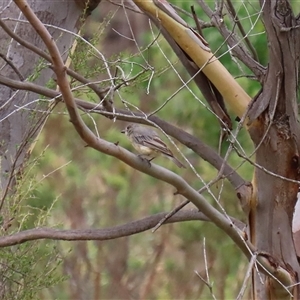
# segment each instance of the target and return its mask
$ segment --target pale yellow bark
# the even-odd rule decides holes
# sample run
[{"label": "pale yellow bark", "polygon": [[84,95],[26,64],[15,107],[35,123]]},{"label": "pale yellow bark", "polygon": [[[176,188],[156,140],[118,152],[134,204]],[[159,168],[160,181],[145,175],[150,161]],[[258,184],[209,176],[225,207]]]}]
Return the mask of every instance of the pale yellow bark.
[{"label": "pale yellow bark", "polygon": [[161,10],[151,1],[137,0],[133,0],[136,5],[143,11],[152,16],[159,19],[162,25],[174,39],[178,44],[192,59],[197,66],[202,69],[202,70],[208,78],[216,87],[224,98],[226,103],[235,114],[241,118],[244,114],[251,99],[251,98],[237,82],[222,64],[218,60],[209,49],[204,45],[194,32],[190,28],[186,27],[178,22]]}]

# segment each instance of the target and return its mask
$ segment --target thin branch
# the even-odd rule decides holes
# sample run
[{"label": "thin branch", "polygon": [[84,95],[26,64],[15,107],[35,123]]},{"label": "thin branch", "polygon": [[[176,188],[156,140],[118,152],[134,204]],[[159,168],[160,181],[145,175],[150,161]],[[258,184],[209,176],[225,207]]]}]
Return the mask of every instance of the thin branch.
[{"label": "thin branch", "polygon": [[216,298],[213,292],[213,286],[210,282],[209,274],[208,269],[207,259],[206,250],[206,246],[205,239],[204,237],[203,244],[203,251],[204,261],[206,276],[207,280],[202,277],[198,271],[194,271],[195,273],[200,279],[208,288],[213,299],[216,300]]},{"label": "thin branch", "polygon": [[252,57],[242,43],[236,37],[227,27],[223,19],[211,10],[209,6],[202,0],[196,0],[199,4],[208,17],[211,18],[212,22],[226,41],[231,50],[235,53],[235,56],[247,66],[256,76],[260,82],[262,82],[266,72],[266,68],[261,65],[256,61]]},{"label": "thin branch", "polygon": [[[174,215],[183,208],[191,201],[188,200],[186,200],[184,201],[167,214],[165,215],[163,219],[159,221],[159,222],[154,228],[151,232],[155,232],[162,224],[166,222],[166,220],[173,216]],[[223,168],[224,170],[224,165],[223,165],[219,171],[219,172],[216,178],[211,181],[200,189],[198,191],[199,195],[200,194],[209,189],[210,185],[211,186],[222,178]],[[226,162],[226,159],[224,159],[224,163]]]},{"label": "thin branch", "polygon": [[[91,82],[84,77],[78,73],[74,71],[69,68],[65,68],[68,75],[74,78],[78,81],[90,87],[98,96],[102,101],[103,99],[103,105],[105,106],[108,111],[112,111],[110,101],[107,100],[106,97],[107,90],[102,89],[97,86],[96,84]],[[34,45],[28,42],[16,34],[0,19],[0,27],[12,38],[17,42],[26,48],[32,51],[52,64],[52,60],[50,56],[42,50]]]},{"label": "thin branch", "polygon": [[[131,8],[130,6],[123,4],[125,3],[119,3],[115,2],[112,0],[106,0],[109,2],[114,5],[119,7],[126,8],[126,10],[128,10],[138,14],[144,14],[138,7],[134,5],[133,7],[133,4]],[[131,4],[133,3],[128,2]]]},{"label": "thin branch", "polygon": [[186,200],[184,201],[173,209],[173,210],[166,214],[157,224],[152,230],[152,234],[153,233],[165,223],[169,219],[174,215],[177,213],[188,204],[191,202],[188,200]]},{"label": "thin branch", "polygon": [[[24,243],[28,241],[44,239],[61,240],[75,241],[82,240],[110,240],[143,232],[152,228],[167,214],[165,213],[158,213],[158,214],[150,216],[118,226],[101,229],[89,229],[67,230],[62,230],[50,228],[36,228],[23,231],[6,236],[0,238],[0,247],[6,247]],[[177,214],[166,221],[167,224],[189,221],[209,221],[209,219],[202,213],[195,209],[193,210],[186,210],[178,212]],[[235,224],[242,229],[246,225],[237,220],[234,220]]]},{"label": "thin branch", "polygon": [[243,283],[239,293],[237,297],[236,296],[236,300],[242,300],[246,289],[247,287],[247,283],[252,274],[253,266],[255,266],[255,265],[257,261],[257,254],[258,253],[254,252],[249,263],[246,274],[245,275]]},{"label": "thin branch", "polygon": [[[200,25],[201,29],[209,28],[213,27],[212,23],[210,22],[205,22],[198,18],[195,19],[195,15],[192,11],[192,13],[187,12],[186,10],[181,8],[182,7],[177,6],[174,4],[170,3],[170,4],[176,11],[180,12],[185,15],[193,19],[194,19],[195,23]],[[202,35],[200,32],[199,33]],[[198,27],[197,28],[198,30]]]},{"label": "thin branch", "polygon": [[24,79],[23,75],[22,75],[18,69],[13,63],[10,59],[7,58],[4,54],[0,53],[0,57],[9,65],[18,76],[21,81],[25,80]]},{"label": "thin branch", "polygon": [[204,36],[202,30],[199,20],[197,17],[194,6],[193,5],[191,6],[192,16],[196,25],[197,30],[200,35],[203,36]]},{"label": "thin branch", "polygon": [[253,161],[249,158],[243,154],[234,146],[233,146],[238,156],[242,158],[246,161],[250,163],[250,164],[264,172],[266,172],[265,173],[288,182],[295,183],[299,185],[300,185],[300,181],[299,180],[295,180],[284,176],[282,176],[271,171]]},{"label": "thin branch", "polygon": [[253,57],[257,62],[259,61],[256,50],[255,49],[249,39],[241,23],[233,5],[231,1],[232,0],[227,0],[228,7],[229,11],[230,12],[242,35],[248,47],[251,52]]}]

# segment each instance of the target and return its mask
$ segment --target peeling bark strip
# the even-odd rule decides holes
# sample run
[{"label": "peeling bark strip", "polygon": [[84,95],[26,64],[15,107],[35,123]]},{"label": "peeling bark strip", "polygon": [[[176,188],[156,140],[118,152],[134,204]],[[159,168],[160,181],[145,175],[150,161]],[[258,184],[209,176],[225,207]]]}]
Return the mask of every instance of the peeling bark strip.
[{"label": "peeling bark strip", "polygon": [[[267,78],[265,78],[263,85],[264,89],[264,93],[263,97],[260,95],[256,98],[249,112],[249,118],[251,123],[263,112],[268,108],[269,115],[274,108],[274,103],[277,93],[283,93],[288,100],[286,104],[284,100],[282,106],[289,106],[289,113],[294,116],[297,114],[297,110],[295,106],[298,71],[300,47],[299,28],[295,26],[300,24],[295,18],[288,1],[281,0],[279,1],[261,1],[261,5],[263,6],[263,16],[269,44],[269,50],[270,60],[268,68]],[[278,92],[274,87],[274,83],[278,83],[278,79],[282,81]],[[281,80],[283,76],[286,80]],[[281,114],[285,113],[283,110]]]}]

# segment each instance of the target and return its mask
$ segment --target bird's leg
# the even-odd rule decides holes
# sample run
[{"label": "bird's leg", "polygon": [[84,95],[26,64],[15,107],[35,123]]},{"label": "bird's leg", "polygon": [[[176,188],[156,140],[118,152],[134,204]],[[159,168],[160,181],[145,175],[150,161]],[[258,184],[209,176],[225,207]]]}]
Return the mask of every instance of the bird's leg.
[{"label": "bird's leg", "polygon": [[148,158],[144,156],[145,155],[139,154],[138,156],[142,161],[146,161],[150,168],[151,166],[151,161],[153,158],[149,160],[150,159],[146,159]]}]

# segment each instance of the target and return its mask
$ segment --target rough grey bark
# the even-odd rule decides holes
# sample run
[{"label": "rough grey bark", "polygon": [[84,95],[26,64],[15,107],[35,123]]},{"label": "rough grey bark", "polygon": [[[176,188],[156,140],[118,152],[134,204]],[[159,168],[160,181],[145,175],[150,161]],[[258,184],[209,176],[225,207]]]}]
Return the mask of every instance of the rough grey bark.
[{"label": "rough grey bark", "polygon": [[[1,166],[1,185],[2,191],[6,190],[13,171],[13,178],[20,168],[29,150],[30,146],[40,130],[46,118],[46,114],[42,114],[38,111],[41,105],[34,101],[40,97],[37,94],[24,91],[17,91],[2,85],[0,87],[0,144]],[[72,1],[29,1],[29,4],[44,24],[49,24],[58,28],[48,28],[65,59],[68,55],[68,51],[74,41],[74,37],[71,33],[62,32],[59,27],[71,32],[78,32],[79,20],[82,11],[76,3]],[[24,80],[32,81],[31,74],[36,74],[35,82],[43,86],[47,84],[53,74],[52,70],[46,67],[39,72],[37,66],[41,61],[40,57],[11,39],[0,26],[0,54],[10,60],[20,73],[18,75],[6,61],[0,58],[1,69],[0,73],[10,78],[19,79],[21,75]],[[0,17],[15,33],[41,49],[45,49],[45,46],[32,27],[27,23],[15,21],[14,19],[25,20],[16,6],[12,1],[1,1],[0,10]],[[49,105],[45,103],[44,108]]]},{"label": "rough grey bark", "polygon": [[[6,196],[12,194],[15,181],[20,171],[22,171],[22,166],[30,152],[30,148],[35,139],[42,128],[48,115],[46,112],[50,102],[42,104],[34,100],[41,98],[40,95],[30,92],[13,89],[0,84],[0,172],[0,206],[1,224],[2,230],[9,226],[10,215],[7,208],[9,204],[5,200]],[[53,71],[47,66],[40,68],[41,63],[45,63],[38,55],[16,42],[0,26],[0,74],[8,78],[34,82],[43,86],[47,84],[53,75]],[[55,26],[47,28],[55,40],[63,57],[67,58],[69,48],[72,46],[75,37],[71,33],[78,32],[80,25],[79,20],[83,11],[74,1],[40,1],[28,0],[29,5],[44,24]],[[14,33],[33,45],[43,50],[47,49],[42,41],[32,27],[26,22],[24,17],[13,1],[5,0],[0,2],[0,18]],[[11,297],[11,288],[10,283],[0,278],[0,299],[7,299]],[[69,33],[61,31],[60,28],[67,30]]]}]

